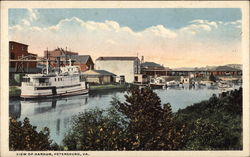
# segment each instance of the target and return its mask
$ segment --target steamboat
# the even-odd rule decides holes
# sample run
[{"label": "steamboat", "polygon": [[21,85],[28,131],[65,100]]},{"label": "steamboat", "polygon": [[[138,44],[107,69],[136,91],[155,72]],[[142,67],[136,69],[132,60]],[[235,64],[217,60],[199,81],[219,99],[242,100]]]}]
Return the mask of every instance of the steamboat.
[{"label": "steamboat", "polygon": [[81,74],[79,67],[72,65],[71,60],[70,58],[69,63],[69,65],[52,69],[49,72],[48,65],[48,59],[47,61],[46,68],[43,73],[39,74],[26,74],[23,78],[23,80],[21,86],[21,97],[24,98],[48,98],[66,96],[77,95],[88,94],[89,90],[88,84],[86,83],[85,79]]}]

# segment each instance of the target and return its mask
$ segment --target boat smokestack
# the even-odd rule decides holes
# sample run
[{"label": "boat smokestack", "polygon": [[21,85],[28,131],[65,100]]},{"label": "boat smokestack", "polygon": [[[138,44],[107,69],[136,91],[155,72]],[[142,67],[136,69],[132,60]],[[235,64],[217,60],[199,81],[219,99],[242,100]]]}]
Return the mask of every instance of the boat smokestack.
[{"label": "boat smokestack", "polygon": [[48,69],[49,63],[48,58],[46,61],[46,74],[50,73],[49,72]]}]

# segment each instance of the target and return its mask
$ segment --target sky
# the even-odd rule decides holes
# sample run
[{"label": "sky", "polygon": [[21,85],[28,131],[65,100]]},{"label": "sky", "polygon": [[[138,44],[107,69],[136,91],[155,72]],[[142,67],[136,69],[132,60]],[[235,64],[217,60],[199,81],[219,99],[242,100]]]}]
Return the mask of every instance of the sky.
[{"label": "sky", "polygon": [[240,64],[242,55],[241,48],[241,17],[242,19],[241,10],[237,8],[108,8],[92,8],[54,9],[42,9],[35,8],[31,9],[9,9],[9,40],[23,43],[29,45],[29,52],[38,54],[39,56],[43,56],[43,52],[47,49],[52,50],[58,47],[70,50],[83,55],[90,55],[94,60],[101,56],[144,56],[145,61],[150,61],[158,63],[170,68],[181,67],[200,67],[208,65]]}]

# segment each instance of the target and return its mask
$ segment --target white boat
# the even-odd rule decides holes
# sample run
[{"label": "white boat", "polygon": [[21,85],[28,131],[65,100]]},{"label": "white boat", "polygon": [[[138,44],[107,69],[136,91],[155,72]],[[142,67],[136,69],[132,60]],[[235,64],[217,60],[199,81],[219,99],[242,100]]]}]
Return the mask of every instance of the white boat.
[{"label": "white boat", "polygon": [[57,97],[64,96],[77,95],[86,94],[89,92],[89,88],[84,78],[81,74],[79,67],[71,65],[71,60],[69,60],[69,65],[67,66],[60,67],[52,72],[49,72],[48,67],[48,60],[47,63],[46,70],[45,74],[26,74],[23,78],[23,80],[21,86],[21,97],[24,98],[44,98]]},{"label": "white boat", "polygon": [[218,87],[221,89],[232,89],[232,85],[228,82],[224,81],[220,81],[218,84]]},{"label": "white boat", "polygon": [[161,77],[156,77],[158,78],[152,78],[150,81],[149,86],[154,89],[159,88],[165,88],[166,82],[165,84],[165,79]]},{"label": "white boat", "polygon": [[170,81],[166,83],[167,87],[179,86],[178,85],[180,84],[178,82],[173,80],[174,81]]}]

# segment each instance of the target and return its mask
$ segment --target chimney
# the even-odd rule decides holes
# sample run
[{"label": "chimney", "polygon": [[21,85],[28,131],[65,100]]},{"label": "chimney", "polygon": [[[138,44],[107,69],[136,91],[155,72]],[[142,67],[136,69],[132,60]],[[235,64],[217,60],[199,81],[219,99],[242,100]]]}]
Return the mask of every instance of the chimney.
[{"label": "chimney", "polygon": [[144,56],[141,56],[141,63],[144,63]]}]

